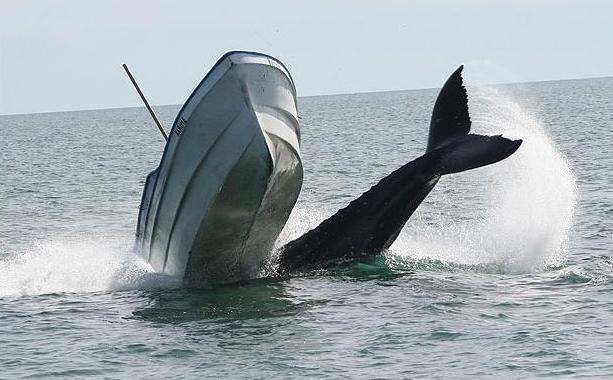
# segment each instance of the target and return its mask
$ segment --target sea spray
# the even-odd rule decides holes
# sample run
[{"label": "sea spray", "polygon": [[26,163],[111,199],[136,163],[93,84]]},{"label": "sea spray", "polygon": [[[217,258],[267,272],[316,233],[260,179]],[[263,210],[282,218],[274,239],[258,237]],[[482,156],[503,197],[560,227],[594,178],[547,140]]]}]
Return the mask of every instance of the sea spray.
[{"label": "sea spray", "polygon": [[499,272],[528,272],[562,264],[566,258],[565,242],[571,226],[576,197],[575,179],[570,165],[546,133],[542,124],[508,96],[504,95],[499,89],[487,88],[469,88],[469,95],[473,125],[472,132],[486,134],[501,133],[510,138],[521,138],[524,142],[518,151],[511,157],[499,163],[473,171],[443,178],[433,193],[454,187],[460,176],[465,177],[462,181],[464,194],[453,192],[447,196],[457,199],[439,199],[443,203],[431,207],[448,207],[471,196],[471,204],[481,204],[480,210],[467,210],[468,217],[454,218],[441,212],[427,222],[419,212],[391,249],[392,254],[421,259],[432,259],[464,265],[475,265]]},{"label": "sea spray", "polygon": [[132,251],[132,239],[99,238],[60,238],[36,243],[28,250],[2,257],[0,261],[0,297],[4,297],[56,293],[76,293],[133,289],[144,289],[177,286],[181,281],[166,276],[154,273],[150,266],[140,257]]},{"label": "sea spray", "polygon": [[296,206],[292,211],[288,220],[284,228],[278,238],[275,245],[275,249],[279,248],[291,241],[298,238],[305,233],[316,226],[335,212],[325,212],[325,210],[312,207]]}]

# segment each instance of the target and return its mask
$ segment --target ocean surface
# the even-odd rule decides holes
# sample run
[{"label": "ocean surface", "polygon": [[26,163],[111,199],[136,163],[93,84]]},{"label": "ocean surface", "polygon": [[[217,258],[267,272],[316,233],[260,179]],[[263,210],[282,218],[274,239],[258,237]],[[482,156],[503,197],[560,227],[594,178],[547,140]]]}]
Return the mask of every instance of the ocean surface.
[{"label": "ocean surface", "polygon": [[[390,250],[368,261],[333,270],[308,273],[291,278],[264,278],[237,285],[198,290],[182,289],[180,281],[154,273],[132,248],[142,186],[147,173],[158,165],[164,142],[143,108],[0,116],[0,378],[166,378],[170,379],[221,378],[527,378],[568,377],[613,378],[613,77],[468,88],[474,131],[522,138],[525,142],[514,156],[495,165],[444,177],[414,215]],[[299,98],[305,178],[301,196],[279,243],[302,234],[377,182],[380,178],[424,152],[431,111],[438,89]],[[180,106],[157,107],[164,124],[170,126]]]}]

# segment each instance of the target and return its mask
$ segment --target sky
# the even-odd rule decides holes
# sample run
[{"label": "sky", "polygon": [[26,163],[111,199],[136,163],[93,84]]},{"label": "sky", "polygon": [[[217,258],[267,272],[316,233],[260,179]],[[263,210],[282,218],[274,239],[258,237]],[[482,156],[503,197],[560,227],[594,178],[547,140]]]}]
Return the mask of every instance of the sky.
[{"label": "sky", "polygon": [[440,87],[449,74],[460,64],[465,64],[470,84],[517,82],[613,76],[613,0],[566,1],[562,0],[503,1],[467,0],[394,1],[390,0],[228,1],[0,0],[0,115],[141,106],[140,101],[120,65],[127,62],[150,102],[155,105],[182,104],[204,75],[225,52],[233,50],[259,51],[272,55],[284,62],[295,80],[299,96]]}]

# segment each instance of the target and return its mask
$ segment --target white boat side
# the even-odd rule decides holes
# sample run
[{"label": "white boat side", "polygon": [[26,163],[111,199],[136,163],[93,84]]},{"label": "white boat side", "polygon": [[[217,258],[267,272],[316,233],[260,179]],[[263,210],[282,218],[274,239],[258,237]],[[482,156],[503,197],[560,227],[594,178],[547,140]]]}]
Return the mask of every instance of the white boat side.
[{"label": "white boat side", "polygon": [[270,252],[295,203],[302,184],[299,125],[294,84],[286,68],[274,58],[257,53],[233,52],[222,57],[196,89],[178,114],[172,129],[159,167],[148,176],[142,200],[137,235],[154,270],[176,276],[183,276],[189,284],[224,283],[251,278],[257,275]]}]

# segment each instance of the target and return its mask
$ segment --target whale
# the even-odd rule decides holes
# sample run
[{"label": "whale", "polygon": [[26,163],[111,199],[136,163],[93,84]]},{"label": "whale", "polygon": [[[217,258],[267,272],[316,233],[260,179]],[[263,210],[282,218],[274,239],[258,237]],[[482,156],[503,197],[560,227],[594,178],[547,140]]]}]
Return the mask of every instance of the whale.
[{"label": "whale", "polygon": [[276,253],[277,274],[284,275],[316,269],[326,269],[364,259],[382,252],[392,245],[411,216],[444,175],[457,173],[496,163],[512,155],[522,144],[522,139],[514,140],[497,135],[493,136],[472,134],[467,92],[462,79],[462,65],[448,79],[440,90],[433,108],[425,154],[406,164],[383,178],[367,191],[313,229],[281,247]]}]

